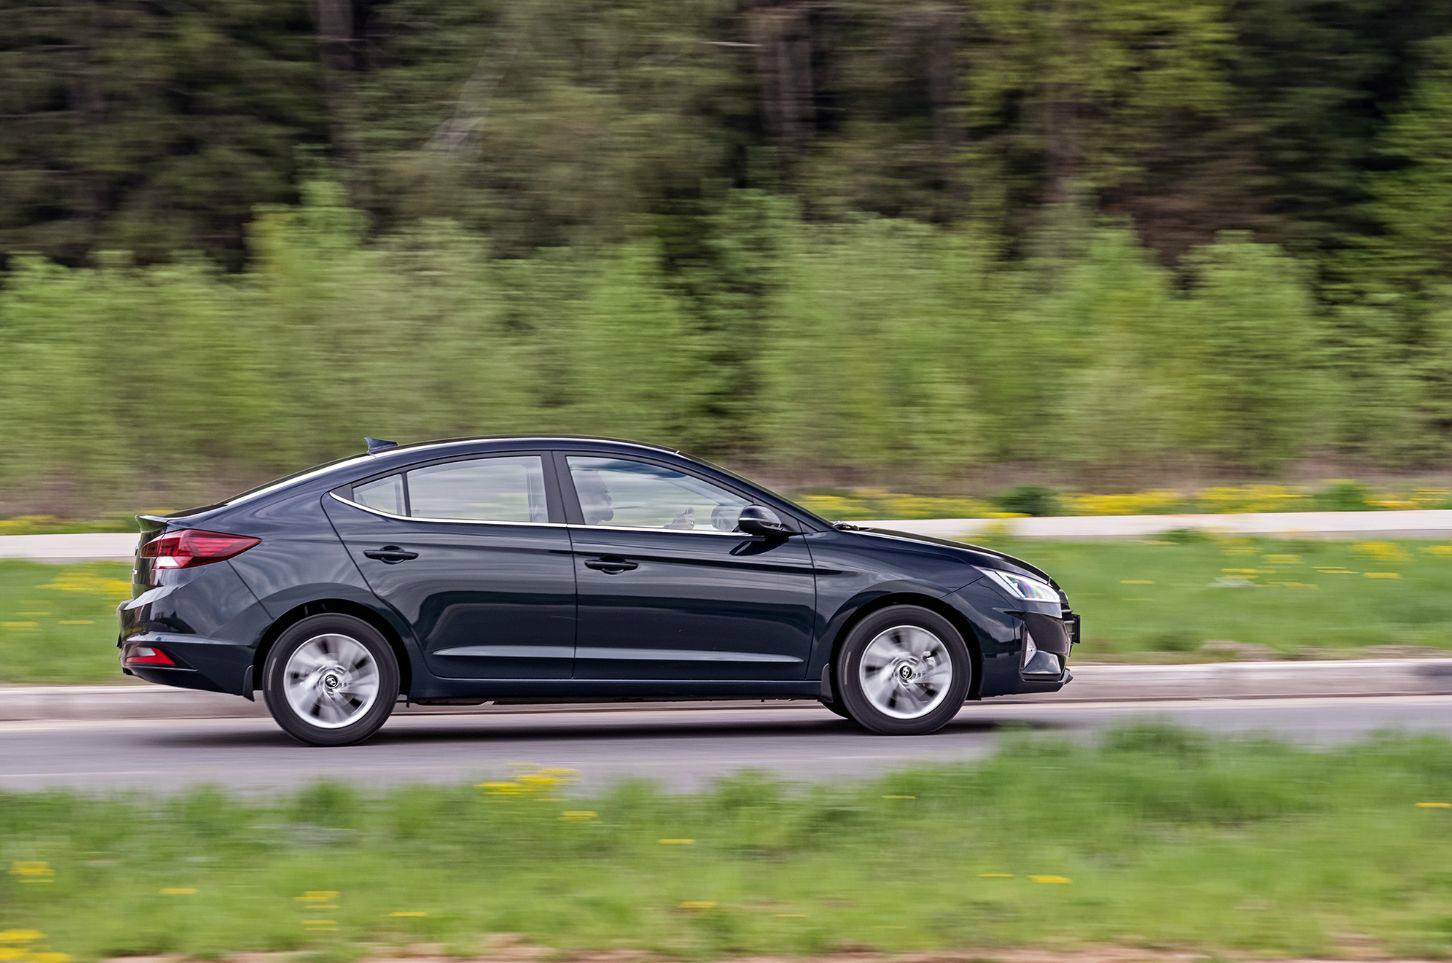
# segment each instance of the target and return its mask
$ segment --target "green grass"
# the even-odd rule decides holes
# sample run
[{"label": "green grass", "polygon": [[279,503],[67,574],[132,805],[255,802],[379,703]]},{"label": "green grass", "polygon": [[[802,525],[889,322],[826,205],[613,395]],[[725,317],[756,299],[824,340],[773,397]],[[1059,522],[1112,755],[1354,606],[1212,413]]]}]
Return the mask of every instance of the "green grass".
[{"label": "green grass", "polygon": [[346,958],[364,944],[434,941],[475,953],[484,934],[506,932],[564,951],[628,946],[688,959],[763,953],[821,953],[852,947],[894,951],[1104,942],[1271,954],[1330,954],[1353,939],[1388,953],[1452,956],[1452,810],[1416,806],[1452,799],[1452,742],[1396,736],[1324,753],[1267,742],[1222,742],[1172,729],[1138,728],[1114,732],[1096,749],[1019,735],[986,763],[907,771],[875,783],[793,788],[756,776],[737,776],[704,795],[670,796],[641,785],[622,785],[594,799],[569,798],[545,774],[483,787],[415,787],[378,794],[324,784],[281,799],[241,798],[207,790],[178,797],[89,798],[71,794],[0,795],[0,850],[11,871],[0,878],[0,927],[44,932],[31,945],[84,958],[170,952],[208,956],[237,951],[311,949]]},{"label": "green grass", "polygon": [[1139,542],[1049,542],[1038,540],[998,540],[990,543],[1041,566],[1058,580],[1083,618],[1084,642],[1075,654],[1080,659],[1108,659],[1214,657],[1218,647],[1205,644],[1225,641],[1264,647],[1270,656],[1347,656],[1374,646],[1412,646],[1452,650],[1452,545],[1425,541],[1258,540],[1210,538],[1190,534]]},{"label": "green grass", "polygon": [[[1065,588],[1084,621],[1084,642],[1075,655],[1082,660],[1181,660],[1253,656],[1350,656],[1382,645],[1452,650],[1452,544],[1422,541],[1255,540],[1185,535],[1138,542],[1060,542],[998,539],[991,543],[1048,569]],[[65,566],[0,560],[0,682],[73,683],[120,680],[115,665],[115,605],[129,594],[129,567],[115,562]]]},{"label": "green grass", "polygon": [[118,627],[115,609],[118,603],[130,596],[130,566],[123,563],[93,563],[60,565],[0,559],[0,683],[78,683],[120,681],[115,644]]}]

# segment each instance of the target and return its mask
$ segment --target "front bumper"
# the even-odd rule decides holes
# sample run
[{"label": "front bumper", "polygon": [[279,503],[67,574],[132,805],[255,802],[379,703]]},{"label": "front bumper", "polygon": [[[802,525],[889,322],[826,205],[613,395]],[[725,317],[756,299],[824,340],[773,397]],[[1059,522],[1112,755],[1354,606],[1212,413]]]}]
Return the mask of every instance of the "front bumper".
[{"label": "front bumper", "polygon": [[972,623],[981,658],[980,675],[974,694],[981,698],[1008,695],[1056,692],[1073,679],[1068,664],[1073,646],[1079,641],[1081,633],[1080,617],[1064,604],[1010,599],[985,579],[970,584],[947,598]]}]

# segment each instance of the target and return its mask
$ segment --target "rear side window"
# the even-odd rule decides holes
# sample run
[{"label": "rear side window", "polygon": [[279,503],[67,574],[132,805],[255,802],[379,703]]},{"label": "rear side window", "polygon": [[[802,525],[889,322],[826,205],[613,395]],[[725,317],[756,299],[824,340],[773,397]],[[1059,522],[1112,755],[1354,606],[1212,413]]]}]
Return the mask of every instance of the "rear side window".
[{"label": "rear side window", "polygon": [[405,472],[411,516],[420,518],[510,522],[548,522],[543,466],[540,456],[493,457],[442,463]]},{"label": "rear side window", "polygon": [[401,476],[397,474],[354,486],[352,500],[368,508],[387,513],[401,516],[406,514],[403,480]]}]

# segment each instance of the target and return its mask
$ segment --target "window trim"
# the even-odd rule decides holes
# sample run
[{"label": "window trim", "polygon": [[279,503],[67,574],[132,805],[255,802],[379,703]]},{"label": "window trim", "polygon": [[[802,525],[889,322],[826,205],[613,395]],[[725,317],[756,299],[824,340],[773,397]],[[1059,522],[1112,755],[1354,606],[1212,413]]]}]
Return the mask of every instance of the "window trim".
[{"label": "window trim", "polygon": [[[426,522],[440,524],[472,524],[543,527],[563,527],[566,523],[565,502],[556,477],[556,466],[550,450],[511,450],[498,452],[457,454],[393,467],[348,482],[333,489],[329,494],[339,502],[382,517],[397,520]],[[477,461],[496,458],[520,458],[531,457],[538,459],[542,470],[547,518],[546,522],[456,518],[440,518],[412,515],[412,499],[407,477],[408,472],[437,465],[463,461]],[[362,505],[353,499],[353,488],[380,480],[391,475],[400,475],[403,489],[406,515],[400,515]]]},{"label": "window trim", "polygon": [[[579,499],[568,463],[569,457],[600,458],[641,463],[667,469],[692,478],[740,497],[749,505],[765,505],[758,494],[687,469],[682,466],[665,460],[615,452],[578,449],[554,450],[555,471],[560,490],[565,500],[565,512],[569,527],[586,532],[613,531],[642,532],[682,535],[700,535],[723,536],[739,539],[751,539],[761,537],[738,531],[725,532],[713,529],[676,529],[602,524],[594,525],[585,523]],[[783,519],[789,527],[791,534],[799,534],[802,530],[799,520],[790,515]]]}]

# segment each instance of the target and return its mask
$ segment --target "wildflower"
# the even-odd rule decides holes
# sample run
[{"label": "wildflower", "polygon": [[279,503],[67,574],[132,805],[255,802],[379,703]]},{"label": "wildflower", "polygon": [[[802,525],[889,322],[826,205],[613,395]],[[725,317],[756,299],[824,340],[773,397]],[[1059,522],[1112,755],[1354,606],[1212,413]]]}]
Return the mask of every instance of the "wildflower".
[{"label": "wildflower", "polygon": [[990,879],[1006,879],[1013,878],[1015,874],[1003,872],[984,872],[978,874],[979,878]]},{"label": "wildflower", "polygon": [[1419,802],[1415,804],[1417,808],[1432,809],[1452,809],[1452,802],[1438,801],[1430,801],[1426,802]]},{"label": "wildflower", "polygon": [[1031,875],[1030,878],[1034,883],[1047,884],[1063,885],[1072,883],[1071,879],[1065,876],[1048,874],[1041,874],[1039,875]]},{"label": "wildflower", "polygon": [[597,818],[598,814],[594,811],[586,810],[567,810],[560,813],[560,818],[562,821],[573,822],[590,822]]},{"label": "wildflower", "polygon": [[10,929],[8,930],[0,930],[0,943],[31,943],[45,939],[45,934],[39,930],[31,929]]},{"label": "wildflower", "polygon": [[39,860],[24,860],[12,862],[10,873],[24,883],[32,883],[51,882],[55,874],[47,861]]},{"label": "wildflower", "polygon": [[672,838],[671,837],[658,839],[658,844],[668,846],[685,846],[694,845],[695,841],[693,838]]},{"label": "wildflower", "polygon": [[883,794],[881,798],[885,800],[896,801],[907,801],[916,800],[917,796],[909,794]]},{"label": "wildflower", "polygon": [[1135,585],[1139,586],[1146,585],[1150,585],[1154,584],[1154,581],[1150,579],[1121,579],[1119,584],[1128,585]]},{"label": "wildflower", "polygon": [[391,918],[422,918],[428,916],[427,912],[411,910],[409,911],[394,911],[389,914]]},{"label": "wildflower", "polygon": [[1366,578],[1388,580],[1395,580],[1401,577],[1399,572],[1390,571],[1373,572],[1370,571],[1362,573]]},{"label": "wildflower", "polygon": [[488,795],[517,795],[526,791],[524,786],[514,781],[491,781],[478,784],[477,788],[483,789]]},{"label": "wildflower", "polygon": [[685,900],[678,903],[678,908],[689,911],[701,911],[715,908],[717,905],[716,901],[710,900]]},{"label": "wildflower", "polygon": [[193,895],[198,891],[193,887],[164,887],[158,890],[159,895],[168,896],[174,896]]}]

